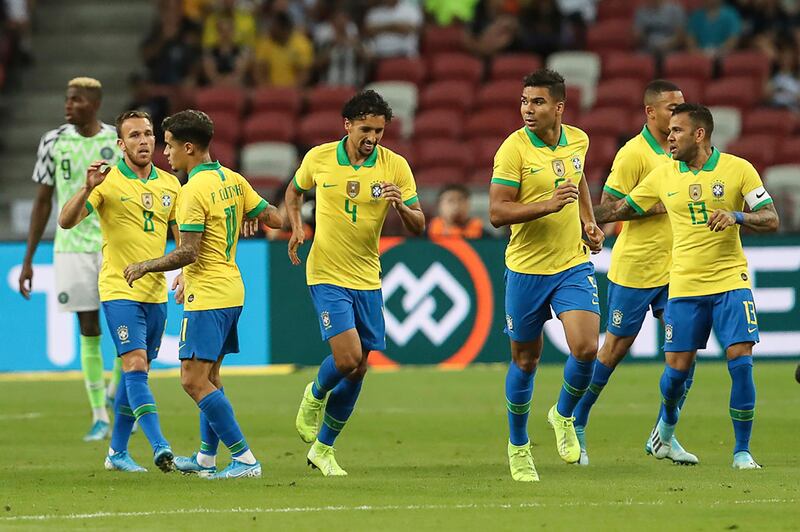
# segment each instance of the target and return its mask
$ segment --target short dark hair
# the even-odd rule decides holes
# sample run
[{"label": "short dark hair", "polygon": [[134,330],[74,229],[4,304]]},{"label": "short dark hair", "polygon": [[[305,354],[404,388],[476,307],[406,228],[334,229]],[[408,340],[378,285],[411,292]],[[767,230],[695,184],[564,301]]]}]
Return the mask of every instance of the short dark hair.
[{"label": "short dark hair", "polygon": [[367,115],[383,116],[387,123],[391,121],[393,116],[392,111],[389,105],[378,93],[373,90],[363,90],[355,95],[348,101],[344,105],[342,111],[342,117],[350,121],[364,119]]},{"label": "short dark hair", "polygon": [[523,88],[528,87],[543,87],[547,88],[551,96],[558,101],[566,101],[566,93],[565,80],[561,74],[553,70],[542,68],[526,76],[523,80]]},{"label": "short dark hair", "polygon": [[714,128],[713,116],[709,109],[703,105],[691,103],[683,103],[676,106],[672,112],[672,116],[676,116],[684,113],[689,114],[690,119],[695,129],[702,127],[706,133],[706,137],[710,139]]},{"label": "short dark hair", "polygon": [[664,92],[680,92],[681,90],[677,85],[667,80],[657,79],[650,82],[646,87],[644,93],[644,103],[646,104]]},{"label": "short dark hair", "polygon": [[137,110],[128,110],[130,111],[125,111],[118,115],[115,121],[115,125],[118,138],[122,139],[121,127],[124,122],[129,119],[136,118],[140,118],[147,119],[150,123],[152,128],[153,122],[151,117],[148,112]]},{"label": "short dark hair", "polygon": [[174,114],[164,119],[162,123],[162,129],[166,132],[168,131],[178,140],[192,143],[202,149],[207,149],[213,137],[214,131],[213,123],[207,114],[198,110],[185,110]]},{"label": "short dark hair", "polygon": [[458,183],[453,183],[445,186],[439,191],[438,196],[438,201],[448,192],[457,192],[461,194],[468,199],[471,197],[471,193],[468,187],[462,184]]}]

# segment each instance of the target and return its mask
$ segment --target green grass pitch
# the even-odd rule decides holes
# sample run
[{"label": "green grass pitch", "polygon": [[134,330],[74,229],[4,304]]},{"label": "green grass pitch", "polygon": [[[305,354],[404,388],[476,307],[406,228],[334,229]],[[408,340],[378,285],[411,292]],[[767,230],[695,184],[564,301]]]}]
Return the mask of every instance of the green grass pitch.
[{"label": "green grass pitch", "polygon": [[[294,418],[304,385],[314,377],[311,368],[283,376],[223,377],[246,437],[265,468],[263,478],[214,482],[154,470],[143,434],[133,435],[132,456],[152,470],[142,476],[108,472],[101,467],[108,441],[89,444],[79,441],[89,423],[82,382],[0,382],[0,529],[195,530],[454,530],[796,530],[800,525],[800,386],[794,380],[794,362],[756,363],[758,400],[752,450],[763,471],[734,471],[730,468],[733,436],[728,414],[729,377],[723,362],[701,362],[677,432],[683,445],[702,459],[698,467],[681,467],[645,456],[642,448],[654,421],[659,400],[657,386],[661,364],[622,365],[597,403],[587,433],[591,465],[587,468],[562,464],[556,453],[553,436],[544,418],[557,396],[562,367],[551,365],[539,368],[530,425],[540,482],[522,485],[510,480],[506,454],[507,429],[503,386],[506,368],[499,366],[474,367],[464,371],[415,369],[369,374],[355,413],[337,443],[337,458],[350,477],[326,479],[306,466],[306,446],[294,431]],[[174,377],[152,379],[164,431],[177,453],[191,453],[197,446],[197,410]],[[224,467],[229,458],[224,450],[219,460]]]}]

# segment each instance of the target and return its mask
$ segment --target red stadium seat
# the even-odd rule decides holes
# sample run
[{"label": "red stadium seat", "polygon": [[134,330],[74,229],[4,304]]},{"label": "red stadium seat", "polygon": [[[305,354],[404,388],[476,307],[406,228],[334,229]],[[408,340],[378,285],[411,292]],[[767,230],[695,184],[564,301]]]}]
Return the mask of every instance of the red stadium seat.
[{"label": "red stadium seat", "polygon": [[603,0],[602,2],[598,2],[598,20],[602,20],[626,18],[632,18],[635,12],[638,2],[635,0]]},{"label": "red stadium seat", "polygon": [[245,176],[252,187],[258,191],[261,191],[271,193],[280,188],[286,188],[282,186],[286,183],[286,178],[275,176],[270,176],[264,175],[262,176]]},{"label": "red stadium seat", "polygon": [[495,57],[492,61],[490,72],[490,80],[513,80],[520,84],[523,78],[529,74],[541,68],[542,62],[540,56],[533,54],[518,53],[514,54],[506,54]]},{"label": "red stadium seat", "polygon": [[800,135],[783,140],[779,145],[774,163],[777,164],[800,164]]},{"label": "red stadium seat", "polygon": [[494,81],[483,85],[478,92],[476,105],[477,109],[498,108],[512,109],[520,105],[520,100],[523,88],[520,81],[506,80],[501,81]]},{"label": "red stadium seat", "polygon": [[466,179],[467,173],[462,167],[432,167],[434,168],[425,169],[415,172],[415,180],[418,185],[431,187],[457,183],[463,183]]},{"label": "red stadium seat", "polygon": [[686,102],[700,102],[703,98],[705,86],[705,82],[694,78],[687,78],[675,77],[667,79],[676,85],[680,88]]},{"label": "red stadium seat", "polygon": [[391,121],[385,127],[382,139],[389,140],[398,140],[402,139],[403,135],[403,119],[395,115]]},{"label": "red stadium seat", "polygon": [[643,106],[643,86],[638,78],[620,78],[606,81],[602,81],[597,85],[595,104],[596,107],[622,107],[635,108]]},{"label": "red stadium seat", "polygon": [[155,166],[170,173],[175,174],[168,162],[166,155],[164,155],[164,144],[157,144],[156,143],[152,161]]},{"label": "red stadium seat", "polygon": [[483,75],[483,63],[471,55],[455,53],[443,53],[434,55],[430,61],[430,76],[432,80],[440,81],[447,80],[459,80],[468,82],[476,85]]},{"label": "red stadium seat", "polygon": [[459,168],[464,172],[471,166],[473,158],[470,150],[465,148],[464,144],[455,140],[443,139],[422,140],[415,144],[415,162],[416,166],[422,169],[426,169],[438,167],[446,167]]},{"label": "red stadium seat", "polygon": [[786,137],[790,137],[794,131],[797,124],[797,120],[794,113],[788,109],[766,108],[759,108],[746,112],[743,121],[743,132],[748,135],[753,134],[780,134]]},{"label": "red stadium seat", "polygon": [[678,77],[684,77],[697,79],[703,81],[707,81],[711,79],[713,72],[713,60],[707,55],[700,53],[674,53],[667,56],[664,65],[664,69],[662,75],[665,79],[670,79]]},{"label": "red stadium seat", "polygon": [[519,112],[511,108],[507,110],[503,109],[491,109],[478,112],[470,115],[465,123],[464,132],[465,137],[469,139],[482,138],[505,138],[514,131],[522,127],[521,118]]},{"label": "red stadium seat", "polygon": [[356,88],[348,86],[317,86],[312,88],[308,96],[308,108],[309,112],[331,111],[340,112],[345,103],[356,93]]},{"label": "red stadium seat", "polygon": [[473,185],[477,185],[481,186],[485,189],[491,182],[493,170],[493,166],[478,166],[473,168],[467,177],[469,183]]},{"label": "red stadium seat", "polygon": [[295,116],[299,113],[302,103],[300,92],[294,88],[269,87],[256,89],[253,93],[251,100],[253,113],[268,112],[277,112],[290,113]]},{"label": "red stadium seat", "polygon": [[626,133],[629,127],[630,119],[630,110],[627,108],[595,108],[581,116],[580,123],[580,127],[589,135],[592,140],[590,144],[594,143],[595,136],[604,135],[610,136],[618,138]]},{"label": "red stadium seat", "polygon": [[612,51],[626,51],[634,49],[634,43],[631,19],[609,19],[611,20],[600,21],[591,26],[587,29],[586,40],[586,49],[597,53],[601,53]]},{"label": "red stadium seat", "polygon": [[480,137],[474,139],[470,142],[469,149],[473,153],[474,161],[474,166],[482,168],[489,168],[493,167],[494,157],[498,149],[505,139],[504,137]]},{"label": "red stadium seat", "polygon": [[222,111],[212,111],[207,113],[212,121],[214,128],[214,141],[236,145],[239,141],[241,130],[241,122],[238,114]]},{"label": "red stadium seat", "polygon": [[444,110],[453,110],[462,113],[471,108],[475,97],[475,91],[473,86],[467,82],[459,81],[442,81],[427,84],[421,94],[419,110],[431,110],[435,109]]},{"label": "red stadium seat", "polygon": [[341,139],[345,134],[343,123],[343,119],[339,112],[327,111],[307,114],[300,121],[297,139],[299,143],[308,146],[312,146]]},{"label": "red stadium seat", "polygon": [[246,99],[243,89],[232,87],[211,87],[198,90],[195,94],[195,104],[198,109],[207,113],[217,111],[222,111],[240,116],[245,107]]},{"label": "red stadium seat", "polygon": [[[570,117],[575,122],[582,111],[581,100],[582,102],[582,92],[580,87],[572,85],[566,85],[566,100],[564,117]],[[569,123],[573,123],[567,121],[565,118],[563,119]]]},{"label": "red stadium seat", "polygon": [[238,151],[234,145],[221,142],[213,142],[210,148],[210,153],[212,158],[217,160],[224,166],[231,168],[238,168]]},{"label": "red stadium seat", "polygon": [[296,133],[293,114],[277,112],[260,112],[247,119],[244,126],[243,137],[244,143],[247,144],[258,142],[285,142],[289,143],[293,142]]},{"label": "red stadium seat", "polygon": [[586,168],[595,171],[601,171],[607,174],[610,169],[619,146],[616,135],[592,135],[590,140],[589,149],[586,158]]},{"label": "red stadium seat", "polygon": [[380,61],[377,67],[375,81],[407,81],[420,86],[426,77],[426,67],[423,61],[418,58],[388,58]]},{"label": "red stadium seat", "polygon": [[628,53],[616,52],[605,55],[602,66],[602,75],[603,79],[625,78],[637,78],[641,81],[646,83],[655,78],[655,61],[652,55],[640,53]]},{"label": "red stadium seat", "polygon": [[412,168],[412,170],[415,166],[415,162],[413,146],[410,142],[398,139],[382,139],[380,144],[392,151],[404,157]]},{"label": "red stadium seat", "polygon": [[769,77],[770,69],[770,61],[764,54],[758,51],[738,51],[729,54],[722,59],[722,74],[726,77],[751,77],[756,79],[763,83]]},{"label": "red stadium seat", "polygon": [[760,86],[753,78],[745,77],[739,77],[737,78],[724,78],[710,83],[706,86],[703,103],[708,106],[727,106],[736,107],[743,110],[753,107],[762,99],[762,92]]},{"label": "red stadium seat", "polygon": [[416,117],[414,127],[414,138],[435,139],[453,139],[461,136],[462,122],[462,116],[459,112],[444,110],[432,110],[419,113]]},{"label": "red stadium seat", "polygon": [[768,135],[749,135],[740,137],[740,138],[728,144],[725,151],[745,159],[751,163],[761,174],[767,166],[774,164],[778,147],[782,139],[780,136]]},{"label": "red stadium seat", "polygon": [[460,25],[440,26],[433,24],[429,24],[424,29],[421,49],[425,55],[435,54],[445,52],[464,52],[463,40],[464,36],[464,28]]}]

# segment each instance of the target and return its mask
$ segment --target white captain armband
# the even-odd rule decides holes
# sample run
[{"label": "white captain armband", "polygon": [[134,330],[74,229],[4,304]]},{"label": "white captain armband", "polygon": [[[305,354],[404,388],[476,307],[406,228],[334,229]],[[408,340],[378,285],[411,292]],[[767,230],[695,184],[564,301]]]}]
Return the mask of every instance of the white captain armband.
[{"label": "white captain armband", "polygon": [[762,185],[746,194],[744,198],[751,211],[755,211],[767,204],[772,203],[772,198]]}]

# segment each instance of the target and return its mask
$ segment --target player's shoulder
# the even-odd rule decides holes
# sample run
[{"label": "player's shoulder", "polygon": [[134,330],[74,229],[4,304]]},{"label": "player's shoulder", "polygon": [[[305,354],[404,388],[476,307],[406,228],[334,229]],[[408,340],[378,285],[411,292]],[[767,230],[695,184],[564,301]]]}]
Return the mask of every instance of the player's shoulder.
[{"label": "player's shoulder", "polygon": [[378,151],[378,156],[379,160],[384,164],[395,164],[408,165],[406,158],[402,155],[386,147],[379,144],[377,147]]},{"label": "player's shoulder", "polygon": [[41,138],[41,143],[44,147],[50,145],[63,136],[71,134],[75,132],[75,127],[71,124],[63,124],[55,128],[50,130],[44,133]]},{"label": "player's shoulder", "polygon": [[568,144],[581,143],[589,143],[589,135],[578,127],[566,124],[562,124],[562,132],[565,136]]},{"label": "player's shoulder", "polygon": [[153,168],[154,168],[159,180],[161,180],[163,186],[170,188],[179,189],[181,186],[180,182],[176,176],[169,172],[154,165],[153,164]]},{"label": "player's shoulder", "polygon": [[499,146],[498,151],[525,149],[530,143],[529,138],[524,126],[510,133]]},{"label": "player's shoulder", "polygon": [[112,125],[101,122],[101,127],[98,136],[107,137],[112,137],[116,139],[117,137],[116,127]]},{"label": "player's shoulder", "polygon": [[734,170],[745,172],[750,172],[756,170],[753,164],[747,160],[736,155],[724,152],[719,152],[719,159],[716,168],[724,168],[726,172]]},{"label": "player's shoulder", "polygon": [[341,141],[333,141],[315,146],[308,150],[304,157],[305,161],[323,162],[330,160],[331,156],[335,160],[338,147]]}]

